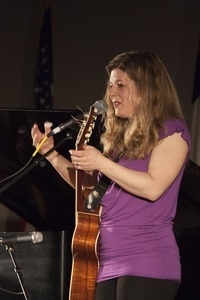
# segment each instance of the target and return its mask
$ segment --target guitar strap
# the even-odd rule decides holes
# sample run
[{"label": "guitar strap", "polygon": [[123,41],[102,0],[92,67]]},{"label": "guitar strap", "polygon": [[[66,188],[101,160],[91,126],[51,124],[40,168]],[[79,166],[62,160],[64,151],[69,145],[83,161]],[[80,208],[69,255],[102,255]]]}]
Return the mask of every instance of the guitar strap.
[{"label": "guitar strap", "polygon": [[[112,181],[113,180],[109,179],[106,175],[103,175],[100,180],[94,187],[92,191],[88,194],[84,202],[84,206],[85,210],[91,212],[95,211],[96,208],[100,202],[102,198],[105,194]],[[119,156],[113,160],[115,161],[116,163],[119,159]]]},{"label": "guitar strap", "polygon": [[111,181],[107,176],[103,175],[99,182],[98,182],[90,193],[89,193],[84,202],[84,208],[88,211],[92,212],[95,211],[95,210],[102,198],[106,192],[106,191],[110,185]]}]

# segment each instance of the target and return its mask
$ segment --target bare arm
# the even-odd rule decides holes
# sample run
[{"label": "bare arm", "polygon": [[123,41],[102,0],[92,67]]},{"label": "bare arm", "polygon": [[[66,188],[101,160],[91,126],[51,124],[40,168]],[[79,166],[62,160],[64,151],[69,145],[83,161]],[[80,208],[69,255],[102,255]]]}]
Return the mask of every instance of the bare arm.
[{"label": "bare arm", "polygon": [[[57,151],[54,151],[48,155],[47,159],[55,169],[66,182],[74,188],[75,188],[75,169],[71,161],[70,161],[66,158],[58,153]],[[34,124],[34,125],[31,130],[31,133],[33,141],[33,145],[35,146],[50,132],[51,128],[48,122],[44,124],[45,132],[46,133],[42,133],[39,129],[37,124]],[[83,186],[84,185],[88,187],[93,186],[96,182],[96,174],[93,172],[84,172],[83,182]],[[54,146],[54,142],[53,137],[49,137],[45,142],[41,148],[40,151],[41,154],[44,154]]]},{"label": "bare arm", "polygon": [[185,161],[188,150],[188,144],[182,139],[181,134],[176,133],[166,138],[159,143],[152,152],[147,172],[142,172],[129,169],[118,164],[106,158],[96,149],[90,146],[86,146],[84,150],[80,151],[70,150],[71,154],[72,162],[77,161],[79,162],[79,168],[85,170],[97,169],[103,173],[122,187],[129,192],[136,195],[153,201],[157,200],[172,183],[180,171]]}]

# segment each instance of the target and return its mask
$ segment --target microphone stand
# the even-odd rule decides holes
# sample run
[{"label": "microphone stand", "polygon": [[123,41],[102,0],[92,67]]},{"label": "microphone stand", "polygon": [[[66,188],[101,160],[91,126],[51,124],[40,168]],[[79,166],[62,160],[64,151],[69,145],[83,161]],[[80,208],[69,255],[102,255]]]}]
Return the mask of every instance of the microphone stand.
[{"label": "microphone stand", "polygon": [[62,140],[56,145],[53,147],[43,155],[37,159],[33,161],[33,163],[27,167],[27,168],[23,170],[15,177],[11,180],[5,185],[1,188],[0,189],[0,194],[1,194],[23,177],[33,169],[37,166],[40,165],[41,165],[42,161],[52,152],[63,144],[68,140],[73,138],[72,134],[71,133],[67,133],[66,137]]},{"label": "microphone stand", "polygon": [[19,266],[17,265],[16,260],[14,254],[14,249],[13,245],[6,245],[6,249],[10,256],[13,264],[14,266],[14,270],[16,274],[20,284],[25,299],[28,300],[30,299],[30,294],[28,292],[23,280],[23,274]]}]

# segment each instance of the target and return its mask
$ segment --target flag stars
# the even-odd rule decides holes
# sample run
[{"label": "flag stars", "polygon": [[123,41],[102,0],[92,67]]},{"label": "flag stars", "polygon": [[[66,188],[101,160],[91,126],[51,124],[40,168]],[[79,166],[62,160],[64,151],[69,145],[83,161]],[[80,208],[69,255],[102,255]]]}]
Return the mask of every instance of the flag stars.
[{"label": "flag stars", "polygon": [[37,109],[49,109],[52,107],[53,99],[53,90],[52,85],[53,87],[52,64],[52,56],[51,33],[51,8],[49,7],[44,11],[43,22],[41,32],[40,43],[39,47],[38,60],[37,68],[35,74],[35,85],[34,89],[35,97],[35,105]]}]

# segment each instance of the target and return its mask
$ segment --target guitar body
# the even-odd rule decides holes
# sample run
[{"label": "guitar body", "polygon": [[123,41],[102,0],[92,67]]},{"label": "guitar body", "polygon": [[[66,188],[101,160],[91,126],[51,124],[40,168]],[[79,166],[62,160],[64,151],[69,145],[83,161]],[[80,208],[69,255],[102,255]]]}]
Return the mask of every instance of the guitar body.
[{"label": "guitar body", "polygon": [[97,248],[99,228],[99,214],[89,214],[91,213],[78,212],[76,217],[78,226],[75,228],[74,237],[73,235],[72,254],[73,259],[72,266],[72,273],[70,287],[70,300],[78,300],[76,299],[85,300],[94,300],[95,294],[95,290],[96,280],[98,268],[98,257]]},{"label": "guitar body", "polygon": [[[84,200],[86,196],[82,185],[83,179],[83,170],[76,170],[76,188],[75,217],[75,228],[72,240],[72,266],[70,288],[69,296],[69,300],[94,300],[95,296],[96,280],[98,269],[98,252],[97,248],[99,231],[99,224],[100,220],[99,215],[99,208],[94,212],[90,213],[85,211],[84,206]],[[81,150],[88,141],[91,134],[91,131],[94,126],[94,122],[95,118],[93,112],[93,107],[91,107],[90,113],[87,121],[83,123],[84,127],[80,131],[78,135],[78,141],[76,145],[76,149]]]}]

